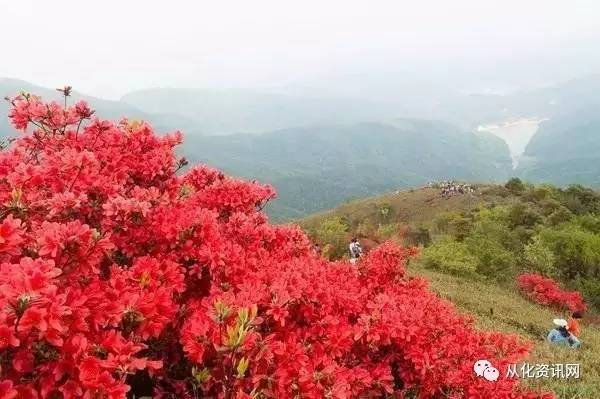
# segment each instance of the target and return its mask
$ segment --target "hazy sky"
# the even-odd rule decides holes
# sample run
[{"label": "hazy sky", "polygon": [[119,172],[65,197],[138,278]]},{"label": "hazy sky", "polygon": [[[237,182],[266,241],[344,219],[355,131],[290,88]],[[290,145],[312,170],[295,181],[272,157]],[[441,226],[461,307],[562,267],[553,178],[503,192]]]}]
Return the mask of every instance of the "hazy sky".
[{"label": "hazy sky", "polygon": [[600,72],[600,2],[596,0],[448,0],[428,1],[272,0],[208,0],[106,0],[96,1],[0,0],[1,54],[0,77],[15,77],[53,88],[68,83],[80,91],[104,97],[117,97],[132,89],[155,86],[230,87],[275,86],[294,84],[344,84],[345,78],[387,81],[392,78],[427,81],[430,75],[436,79],[461,82],[465,89],[499,89],[540,84]]}]

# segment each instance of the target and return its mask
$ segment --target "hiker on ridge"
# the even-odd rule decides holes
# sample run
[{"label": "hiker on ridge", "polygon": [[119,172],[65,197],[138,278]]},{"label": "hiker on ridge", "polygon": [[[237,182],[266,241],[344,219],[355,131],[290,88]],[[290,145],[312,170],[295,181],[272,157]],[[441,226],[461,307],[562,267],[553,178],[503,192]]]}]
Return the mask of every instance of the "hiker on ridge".
[{"label": "hiker on ridge", "polygon": [[350,243],[349,246],[349,251],[350,259],[351,263],[355,263],[362,255],[362,249],[359,242],[357,238],[353,238]]},{"label": "hiker on ridge", "polygon": [[321,247],[319,243],[315,243],[313,247],[313,251],[318,255],[320,256],[322,255],[322,251]]}]

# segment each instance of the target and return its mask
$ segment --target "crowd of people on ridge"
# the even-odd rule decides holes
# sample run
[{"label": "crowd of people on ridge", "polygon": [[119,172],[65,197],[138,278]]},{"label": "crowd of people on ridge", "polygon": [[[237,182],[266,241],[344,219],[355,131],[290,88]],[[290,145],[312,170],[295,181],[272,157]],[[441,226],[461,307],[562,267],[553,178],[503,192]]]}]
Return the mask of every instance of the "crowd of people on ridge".
[{"label": "crowd of people on ridge", "polygon": [[455,182],[454,180],[446,180],[439,182],[430,182],[426,185],[430,188],[436,188],[441,190],[442,196],[447,197],[460,194],[470,194],[474,193],[474,188],[470,184],[462,183]]}]

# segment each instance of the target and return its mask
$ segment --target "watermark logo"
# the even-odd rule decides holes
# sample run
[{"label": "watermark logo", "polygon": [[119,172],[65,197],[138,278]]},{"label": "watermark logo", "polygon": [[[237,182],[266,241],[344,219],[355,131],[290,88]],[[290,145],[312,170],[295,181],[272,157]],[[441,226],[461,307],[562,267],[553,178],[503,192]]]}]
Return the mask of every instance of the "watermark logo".
[{"label": "watermark logo", "polygon": [[486,360],[479,360],[474,364],[473,369],[476,375],[485,379],[488,381],[493,382],[497,381],[500,375],[499,370],[492,366],[490,362]]},{"label": "watermark logo", "polygon": [[508,379],[512,378],[531,379],[544,379],[548,378],[557,379],[579,379],[581,375],[580,364],[570,363],[564,364],[560,363],[554,364],[533,364],[525,363],[519,366],[514,364],[508,366],[506,377]]},{"label": "watermark logo", "polygon": [[[506,372],[505,379],[514,379],[518,378],[523,379],[579,379],[581,376],[580,365],[575,363],[561,364],[533,364],[525,363],[520,365],[514,364],[508,364]],[[496,382],[500,377],[500,371],[493,366],[489,360],[479,360],[473,365],[473,370],[477,376],[491,382]]]}]

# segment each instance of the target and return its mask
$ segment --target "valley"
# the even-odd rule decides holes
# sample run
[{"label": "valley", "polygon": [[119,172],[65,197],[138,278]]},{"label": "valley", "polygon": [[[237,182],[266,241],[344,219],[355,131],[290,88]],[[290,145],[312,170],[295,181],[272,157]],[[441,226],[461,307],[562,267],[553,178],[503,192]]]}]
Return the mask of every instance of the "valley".
[{"label": "valley", "polygon": [[533,118],[518,118],[516,119],[511,119],[497,123],[487,124],[478,126],[477,131],[482,131],[489,132],[503,139],[506,143],[511,154],[513,170],[517,168],[520,160],[524,153],[528,144],[537,131],[541,122],[547,119]]},{"label": "valley", "polygon": [[[147,89],[126,94],[118,101],[109,101],[74,92],[71,101],[86,100],[101,114],[117,120],[126,116],[131,120],[146,120],[162,134],[179,130],[184,133],[185,142],[177,151],[193,164],[206,163],[243,178],[255,179],[272,184],[278,193],[278,199],[267,206],[267,211],[274,221],[282,222],[334,207],[344,202],[393,190],[420,186],[431,180],[454,179],[476,182],[501,182],[512,176],[522,177],[526,180],[564,185],[579,183],[600,187],[600,139],[595,88],[600,85],[600,78],[592,76],[552,87],[502,95],[493,94],[434,97],[417,101],[360,99],[337,96],[318,97],[276,90],[228,89]],[[35,92],[49,99],[58,99],[57,91],[13,79],[0,79],[0,95],[10,95],[23,91]],[[0,113],[0,137],[14,136],[15,132],[7,123],[8,104],[1,104]],[[580,102],[577,108],[570,104],[575,98]]]}]

